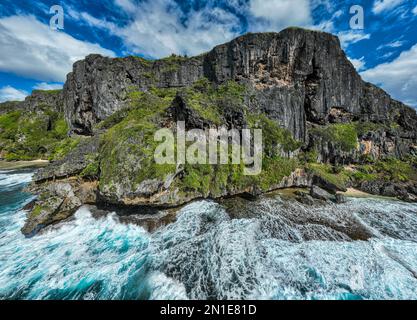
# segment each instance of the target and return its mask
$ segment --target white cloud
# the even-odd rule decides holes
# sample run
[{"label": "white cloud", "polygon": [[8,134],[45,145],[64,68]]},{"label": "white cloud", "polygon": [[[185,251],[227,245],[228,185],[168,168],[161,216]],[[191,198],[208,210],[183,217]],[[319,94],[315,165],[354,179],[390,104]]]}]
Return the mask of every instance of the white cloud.
[{"label": "white cloud", "polygon": [[402,41],[398,40],[387,44],[379,46],[377,49],[378,50],[380,50],[386,48],[398,48],[402,46],[406,43],[406,41]]},{"label": "white cloud", "polygon": [[353,44],[363,40],[367,40],[370,39],[371,35],[369,34],[364,33],[363,31],[350,30],[348,31],[344,31],[340,32],[337,34],[341,42],[341,46],[345,48],[351,44]]},{"label": "white cloud", "polygon": [[381,85],[388,92],[393,95],[393,97],[411,105],[417,106],[417,73],[414,71],[417,70],[417,43],[409,50],[404,52],[397,58],[391,62],[381,64],[371,69],[365,71],[361,74],[365,80]]},{"label": "white cloud", "polygon": [[140,8],[136,13],[134,22],[125,28],[119,31],[126,44],[135,52],[147,54],[154,57],[163,57],[175,53],[193,55],[203,52],[210,49],[214,46],[230,40],[240,34],[236,29],[240,22],[236,16],[220,8],[216,8],[190,12],[187,17],[185,22],[180,21],[184,18],[184,14],[178,6],[171,0],[153,0],[142,4]]},{"label": "white cloud", "polygon": [[417,15],[417,5],[412,11],[413,14],[416,15]]},{"label": "white cloud", "polygon": [[365,67],[366,61],[365,63],[364,57],[362,57],[358,59],[349,58],[349,59],[354,66],[357,71],[362,71]]},{"label": "white cloud", "polygon": [[390,51],[392,52],[388,52],[380,57],[378,58],[383,59],[387,59],[391,57],[396,53],[394,52]]},{"label": "white cloud", "polygon": [[0,19],[0,71],[7,72],[43,81],[54,81],[61,82],[65,81],[66,74],[72,70],[72,64],[78,60],[82,59],[87,55],[93,53],[97,53],[108,56],[114,56],[113,52],[103,48],[97,44],[80,41],[65,33],[50,30],[49,26],[40,22],[33,16],[11,16]]},{"label": "white cloud", "polygon": [[379,14],[385,11],[391,10],[395,8],[401,4],[405,2],[405,0],[375,0],[372,11],[376,14]]},{"label": "white cloud", "polygon": [[123,9],[128,12],[134,12],[136,8],[134,3],[130,0],[115,0],[115,4],[117,5]]},{"label": "white cloud", "polygon": [[[107,30],[113,35],[120,37],[129,51],[136,54],[141,54],[155,58],[164,57],[172,53],[194,55],[207,51],[219,44],[227,42],[240,35],[243,31],[239,17],[233,13],[217,6],[215,1],[207,1],[204,7],[197,10],[192,9],[185,13],[175,0],[147,0],[137,3],[131,0],[115,0],[116,4],[126,12],[131,17],[131,23],[121,28],[114,23],[100,20],[86,13],[79,13],[75,12],[69,13],[73,18],[88,25]],[[299,25],[306,26],[312,23],[311,12],[312,5],[309,0],[251,0],[247,2],[240,0],[228,0],[227,5],[234,8],[236,12],[248,18],[248,30],[253,32],[260,31],[278,31],[290,25]]]},{"label": "white cloud", "polygon": [[10,86],[6,86],[0,89],[0,102],[11,101],[21,101],[25,99],[25,97],[29,95],[28,92],[27,92],[23,90],[19,90]]},{"label": "white cloud", "polygon": [[173,0],[148,0],[136,5],[131,0],[117,0],[117,4],[130,15],[132,22],[122,28],[110,22],[99,20],[86,13],[74,14],[72,17],[98,28],[104,29],[121,38],[130,52],[156,58],[164,57],[174,53],[179,54],[196,55],[208,50],[217,45],[229,41],[240,34],[240,21],[237,16],[221,8],[208,5],[199,11],[192,10],[185,14],[177,3]]},{"label": "white cloud", "polygon": [[249,5],[249,13],[255,19],[251,23],[250,28],[255,31],[259,30],[268,31],[278,31],[284,27],[293,25],[296,26],[305,26],[312,23],[310,0],[250,0]]},{"label": "white cloud", "polygon": [[63,85],[58,83],[51,83],[41,82],[43,83],[39,83],[34,86],[33,89],[38,90],[53,90],[62,89],[63,87]]},{"label": "white cloud", "polygon": [[[318,30],[330,33],[336,33],[335,22],[338,19],[343,15],[343,11],[341,10],[337,10],[332,16],[330,19],[320,21],[319,23],[314,25],[308,26],[308,28],[314,30]],[[332,11],[332,7],[327,10]]]}]

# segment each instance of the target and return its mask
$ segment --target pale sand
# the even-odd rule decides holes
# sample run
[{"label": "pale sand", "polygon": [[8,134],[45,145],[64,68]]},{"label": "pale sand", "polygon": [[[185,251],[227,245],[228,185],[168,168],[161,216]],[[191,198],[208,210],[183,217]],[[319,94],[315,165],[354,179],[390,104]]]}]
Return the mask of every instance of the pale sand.
[{"label": "pale sand", "polygon": [[49,160],[36,160],[32,161],[20,161],[12,162],[4,161],[0,161],[0,169],[7,170],[11,170],[27,168],[34,167],[41,167],[45,166],[49,164]]},{"label": "pale sand", "polygon": [[395,197],[390,197],[378,195],[375,195],[364,192],[361,191],[353,188],[348,188],[348,191],[344,193],[341,194],[343,194],[347,197],[360,198],[369,198],[387,200],[396,201],[399,200]]},{"label": "pale sand", "polygon": [[348,191],[342,194],[346,196],[349,197],[375,197],[375,196],[365,192],[352,188],[348,188],[347,190]]}]

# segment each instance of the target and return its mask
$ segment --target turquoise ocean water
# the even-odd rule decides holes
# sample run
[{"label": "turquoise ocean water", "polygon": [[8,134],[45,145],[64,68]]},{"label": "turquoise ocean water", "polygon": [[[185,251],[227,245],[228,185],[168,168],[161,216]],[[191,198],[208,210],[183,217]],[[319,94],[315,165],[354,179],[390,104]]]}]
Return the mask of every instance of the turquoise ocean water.
[{"label": "turquoise ocean water", "polygon": [[[208,201],[194,202],[181,209],[175,222],[162,228],[151,234],[139,226],[120,222],[116,213],[95,219],[87,208],[80,209],[73,220],[54,227],[31,239],[26,239],[20,232],[27,214],[20,209],[33,198],[21,190],[31,179],[32,171],[16,171],[0,171],[0,299],[417,299],[417,205],[382,199],[350,199],[346,205],[312,208],[274,196],[252,204],[249,214],[231,218],[223,205]],[[369,240],[354,240],[359,229],[370,235]]]}]

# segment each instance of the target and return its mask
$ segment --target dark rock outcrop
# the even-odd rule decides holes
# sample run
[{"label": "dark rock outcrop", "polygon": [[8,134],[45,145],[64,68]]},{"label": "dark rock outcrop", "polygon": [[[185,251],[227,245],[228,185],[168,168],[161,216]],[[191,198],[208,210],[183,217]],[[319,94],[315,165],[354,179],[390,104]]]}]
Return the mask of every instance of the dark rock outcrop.
[{"label": "dark rock outcrop", "polygon": [[171,87],[184,87],[190,85],[203,76],[203,56],[189,59],[178,57],[173,57],[153,62],[147,61],[141,58],[131,57],[119,59],[106,58],[98,55],[90,55],[85,59],[74,64],[73,72],[68,75],[64,88],[65,114],[73,132],[83,134],[91,134],[94,125],[119,110],[125,108],[128,104],[128,95],[132,88],[144,91],[152,87],[164,88]]},{"label": "dark rock outcrop", "polygon": [[32,179],[36,183],[41,183],[46,181],[65,178],[77,175],[83,171],[86,167],[94,161],[98,154],[100,141],[98,136],[94,136],[94,137],[83,139],[76,148],[72,151],[63,159],[52,163],[48,166],[37,171]]},{"label": "dark rock outcrop", "polygon": [[[290,28],[278,33],[246,34],[226,44],[218,46],[208,53],[192,58],[184,58],[176,57],[152,62],[132,57],[121,59],[111,59],[93,55],[75,64],[73,72],[69,74],[64,90],[65,109],[67,118],[75,132],[91,134],[93,125],[126,106],[129,90],[133,88],[145,91],[151,87],[186,87],[202,77],[219,84],[229,80],[233,80],[249,84],[253,90],[251,94],[251,107],[264,113],[292,132],[295,138],[303,141],[307,139],[306,121],[322,124],[350,119],[385,122],[397,120],[405,130],[411,130],[417,121],[415,111],[399,102],[392,100],[389,95],[382,90],[362,80],[346,56],[340,45],[338,38],[330,34],[296,28]],[[409,138],[417,139],[414,131]]]},{"label": "dark rock outcrop", "polygon": [[46,107],[53,111],[60,112],[64,111],[63,106],[64,108],[63,94],[62,90],[45,91],[39,90],[34,90],[30,96],[29,96],[23,101],[8,102],[0,103],[0,115],[12,111],[17,110],[21,110],[31,112],[42,110]]},{"label": "dark rock outcrop", "polygon": [[322,200],[325,201],[332,201],[334,200],[334,196],[323,189],[315,185],[313,185],[310,190],[310,196],[316,199]]},{"label": "dark rock outcrop", "polygon": [[73,179],[63,181],[53,182],[46,185],[39,186],[33,185],[29,189],[30,192],[41,194],[31,210],[27,215],[27,219],[21,231],[27,238],[35,235],[42,229],[46,227],[60,222],[69,218],[84,204],[94,204],[96,201],[97,182],[84,182]]},{"label": "dark rock outcrop", "polygon": [[413,182],[413,181],[401,183],[397,182],[380,180],[373,180],[369,181],[365,181],[355,186],[359,189],[370,194],[383,196],[388,197],[393,197],[408,202],[417,202],[417,183]]},{"label": "dark rock outcrop", "polygon": [[342,204],[347,202],[346,197],[342,194],[336,194],[335,198],[335,202],[338,204]]}]

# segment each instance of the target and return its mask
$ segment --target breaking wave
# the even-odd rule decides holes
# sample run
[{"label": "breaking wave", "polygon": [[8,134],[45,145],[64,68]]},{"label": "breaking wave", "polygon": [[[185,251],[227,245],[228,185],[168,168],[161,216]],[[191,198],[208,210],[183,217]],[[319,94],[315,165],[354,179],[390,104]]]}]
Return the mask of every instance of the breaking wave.
[{"label": "breaking wave", "polygon": [[20,191],[31,178],[31,172],[17,172],[0,173],[0,298],[7,299],[417,299],[417,205],[396,201],[376,199],[351,199],[344,205],[308,207],[290,200],[283,200],[278,196],[266,197],[256,202],[248,203],[242,200],[233,200],[221,204],[210,201],[200,201],[187,205],[178,213],[176,221],[150,234],[140,226],[120,222],[116,213],[95,219],[87,207],[80,209],[73,220],[50,229],[31,239],[27,239],[19,232],[25,221],[25,212],[19,211],[32,197]]}]

